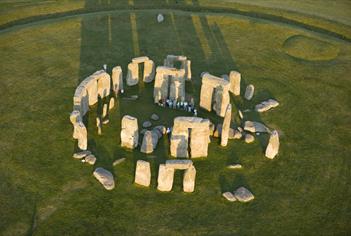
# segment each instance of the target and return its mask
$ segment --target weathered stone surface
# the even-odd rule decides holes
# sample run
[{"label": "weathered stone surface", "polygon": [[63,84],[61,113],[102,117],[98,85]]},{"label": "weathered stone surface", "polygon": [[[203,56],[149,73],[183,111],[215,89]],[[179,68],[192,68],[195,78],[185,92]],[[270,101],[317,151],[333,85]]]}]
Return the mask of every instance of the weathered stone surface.
[{"label": "weathered stone surface", "polygon": [[155,121],[159,120],[159,116],[158,115],[154,113],[154,114],[151,115],[151,119]]},{"label": "weathered stone surface", "polygon": [[89,155],[85,157],[85,162],[86,162],[91,165],[94,165],[96,161],[96,157],[92,154]]},{"label": "weathered stone surface", "polygon": [[157,189],[160,191],[171,191],[173,185],[174,173],[174,168],[169,168],[164,164],[160,164],[159,166],[158,181],[158,185]]},{"label": "weathered stone surface", "polygon": [[98,132],[98,135],[101,135],[102,133],[102,125],[101,118],[100,117],[96,117],[96,124]]},{"label": "weathered stone surface", "polygon": [[198,157],[202,156],[207,155],[208,148],[209,132],[209,126],[210,122],[208,119],[204,119],[197,117],[175,117],[174,122],[173,129],[171,137],[171,144],[170,148],[172,156],[179,157],[189,157],[188,148],[188,144],[189,130],[190,128],[190,137],[191,137],[190,141],[191,157]]},{"label": "weathered stone surface", "polygon": [[78,122],[81,122],[82,120],[80,112],[77,110],[73,110],[71,114],[70,115],[70,120],[73,126],[73,135],[72,135],[74,139],[78,139],[78,133],[77,126],[76,126]]},{"label": "weathered stone surface", "polygon": [[[117,95],[119,92],[119,91],[124,89],[123,84],[123,75],[122,70],[120,66],[117,66],[112,69],[112,88],[115,94]],[[110,108],[111,110],[111,107]]]},{"label": "weathered stone surface", "polygon": [[87,130],[83,122],[81,121],[80,121],[75,124],[76,135],[76,139],[78,139],[78,147],[82,150],[87,150],[87,135]]},{"label": "weathered stone surface", "polygon": [[115,182],[113,176],[110,172],[103,168],[99,167],[98,168],[97,167],[93,173],[94,177],[103,185],[105,189],[110,190],[112,190],[115,186]]},{"label": "weathered stone surface", "polygon": [[110,95],[111,85],[111,79],[109,74],[102,70],[103,71],[97,72],[93,75],[96,77],[97,83],[97,94],[102,98],[106,97]]},{"label": "weathered stone surface", "polygon": [[245,134],[245,141],[246,143],[250,143],[254,142],[255,139],[253,135],[249,134]]},{"label": "weathered stone surface", "polygon": [[278,106],[279,104],[279,102],[273,99],[270,99],[266,101],[261,102],[263,103],[258,104],[255,106],[255,110],[258,112],[264,112],[269,110],[273,108]]},{"label": "weathered stone surface", "polygon": [[128,66],[128,71],[127,75],[126,82],[128,86],[133,86],[137,84],[138,84],[139,78],[138,79],[139,73],[139,67],[137,63],[129,63]]},{"label": "weathered stone surface", "polygon": [[103,105],[103,110],[102,117],[105,118],[107,116],[108,112],[108,105],[106,104]]},{"label": "weathered stone surface", "polygon": [[279,140],[279,135],[277,131],[275,130],[273,130],[270,136],[269,142],[266,149],[265,154],[266,157],[270,159],[272,159],[278,154],[279,150],[280,143]]},{"label": "weathered stone surface", "polygon": [[122,158],[118,159],[113,162],[113,166],[115,166],[125,161],[127,159],[125,158]]},{"label": "weathered stone surface", "polygon": [[[194,166],[190,166],[187,170],[186,168],[183,179],[183,191],[186,192],[193,192],[195,187],[196,170]],[[167,164],[166,165],[167,167]]]},{"label": "weathered stone surface", "polygon": [[81,159],[85,157],[86,156],[90,155],[91,153],[90,151],[86,150],[84,151],[83,151],[76,153],[73,154],[73,158],[77,159]]},{"label": "weathered stone surface", "polygon": [[253,200],[254,199],[254,195],[247,189],[245,187],[241,187],[237,189],[234,193],[235,198],[239,201],[242,202],[248,202]]},{"label": "weathered stone surface", "polygon": [[113,109],[115,105],[115,99],[112,97],[109,102],[109,110]]},{"label": "weathered stone surface", "polygon": [[240,164],[233,164],[226,167],[229,169],[241,169],[242,167],[242,165]]},{"label": "weathered stone surface", "polygon": [[225,115],[223,122],[221,136],[221,146],[227,146],[229,135],[231,120],[232,107],[231,104],[228,104]]},{"label": "weathered stone surface", "polygon": [[138,160],[136,164],[135,179],[135,183],[139,184],[140,185],[147,186],[147,188],[150,184],[151,180],[151,172],[150,163],[142,160]]},{"label": "weathered stone surface", "polygon": [[143,80],[145,83],[149,83],[153,81],[155,77],[155,65],[153,61],[151,60],[147,60],[146,62],[145,60],[144,67]]},{"label": "weathered stone surface", "polygon": [[[212,109],[212,102],[214,99],[214,105],[213,107],[217,115],[224,117],[225,113],[227,107],[230,102],[229,91],[230,87],[230,83],[226,80],[222,78],[214,76],[206,72],[202,74],[202,82],[200,96],[200,107],[201,107],[209,111],[213,110]],[[213,100],[212,96],[214,90],[215,97]]]},{"label": "weathered stone surface", "polygon": [[234,193],[228,192],[226,192],[221,195],[229,201],[232,202],[238,201],[237,200],[233,194]]},{"label": "weathered stone surface", "polygon": [[162,14],[158,14],[157,17],[157,22],[160,23],[164,21],[164,16]]},{"label": "weathered stone surface", "polygon": [[149,121],[145,121],[144,123],[143,121],[142,127],[144,128],[148,128],[152,126],[152,123]]},{"label": "weathered stone surface", "polygon": [[[154,151],[152,132],[150,131],[146,131],[144,135],[141,147],[141,152],[146,153],[152,153]],[[158,140],[158,137],[157,138]]]},{"label": "weathered stone surface", "polygon": [[138,146],[138,140],[139,136],[138,131],[138,123],[137,118],[127,115],[126,115],[122,118],[121,139],[121,145],[122,147],[126,147],[132,149],[133,149]]},{"label": "weathered stone surface", "polygon": [[250,100],[251,100],[254,94],[254,86],[251,84],[247,86],[245,93],[245,99]]},{"label": "weathered stone surface", "polygon": [[244,130],[248,131],[252,133],[261,132],[269,132],[270,130],[263,124],[258,122],[250,121],[246,121],[244,125]]},{"label": "weathered stone surface", "polygon": [[235,71],[231,71],[229,75],[230,88],[230,92],[234,94],[235,96],[239,96],[240,94],[240,88],[241,78],[241,74],[239,72]]},{"label": "weathered stone surface", "polygon": [[167,168],[171,168],[175,169],[184,170],[190,168],[192,165],[193,167],[193,162],[190,160],[177,159],[175,160],[167,160],[165,164],[165,165]]}]

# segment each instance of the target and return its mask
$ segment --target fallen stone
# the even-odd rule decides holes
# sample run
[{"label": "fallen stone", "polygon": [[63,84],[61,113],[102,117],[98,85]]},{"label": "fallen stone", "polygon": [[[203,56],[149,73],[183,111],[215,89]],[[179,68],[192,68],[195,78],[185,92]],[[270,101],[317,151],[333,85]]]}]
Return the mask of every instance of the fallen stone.
[{"label": "fallen stone", "polygon": [[113,166],[115,166],[125,161],[127,159],[125,158],[122,158],[118,159],[113,162]]},{"label": "fallen stone", "polygon": [[254,142],[255,139],[253,135],[249,134],[245,134],[245,141],[246,143],[250,143]]},{"label": "fallen stone", "polygon": [[242,133],[238,130],[236,130],[232,128],[230,128],[229,133],[229,137],[227,138],[232,139],[241,139],[242,137]]},{"label": "fallen stone", "polygon": [[157,22],[160,23],[164,21],[164,16],[162,14],[158,14],[157,17]]},{"label": "fallen stone", "polygon": [[226,167],[229,169],[241,169],[242,167],[242,165],[240,164],[233,164]]},{"label": "fallen stone", "polygon": [[110,190],[112,190],[115,186],[115,182],[112,174],[107,170],[103,168],[99,167],[98,168],[97,167],[93,173],[94,177],[103,185],[105,189]]},{"label": "fallen stone", "polygon": [[150,185],[151,179],[151,172],[150,163],[142,160],[138,160],[136,164],[135,179],[135,183],[148,187]]},{"label": "fallen stone", "polygon": [[240,109],[239,111],[238,109],[238,112],[240,119],[243,119],[243,114]]},{"label": "fallen stone", "polygon": [[138,95],[133,95],[129,97],[124,97],[121,99],[129,101],[134,101],[138,99]]},{"label": "fallen stone", "polygon": [[245,187],[241,187],[237,189],[234,193],[235,198],[239,201],[242,202],[248,202],[253,200],[254,199],[254,195],[247,189]]},{"label": "fallen stone", "polygon": [[104,119],[102,123],[104,124],[108,124],[109,123],[109,119],[105,119],[105,121]]},{"label": "fallen stone", "polygon": [[148,128],[152,126],[152,123],[149,121],[145,121],[144,123],[143,121],[142,127],[144,128]]},{"label": "fallen stone", "polygon": [[73,154],[73,158],[77,159],[81,159],[91,154],[91,152],[87,150],[83,151],[76,153]]},{"label": "fallen stone", "polygon": [[179,159],[175,160],[167,160],[165,164],[165,165],[167,168],[171,168],[175,169],[182,170],[190,168],[193,164],[192,160],[182,160]]},{"label": "fallen stone", "polygon": [[245,93],[245,99],[250,100],[251,100],[254,94],[254,86],[251,84],[247,86]]},{"label": "fallen stone", "polygon": [[248,131],[252,133],[261,132],[269,132],[270,130],[263,124],[258,122],[250,121],[246,121],[244,125],[244,130]]},{"label": "fallen stone", "polygon": [[273,159],[278,153],[280,144],[279,139],[279,135],[277,131],[275,129],[271,134],[269,140],[265,153],[265,156],[270,159]]},{"label": "fallen stone", "polygon": [[159,120],[159,116],[156,114],[152,114],[150,118],[155,121]]},{"label": "fallen stone", "polygon": [[228,192],[226,192],[221,195],[229,201],[232,202],[238,201],[237,200],[233,194],[234,193]]},{"label": "fallen stone", "polygon": [[92,154],[89,155],[85,157],[85,162],[86,162],[91,165],[94,165],[96,161],[96,157]]},{"label": "fallen stone", "polygon": [[278,106],[279,104],[279,102],[273,99],[270,99],[266,101],[261,102],[263,103],[258,104],[255,106],[255,110],[258,112],[264,112],[269,110],[273,108]]}]

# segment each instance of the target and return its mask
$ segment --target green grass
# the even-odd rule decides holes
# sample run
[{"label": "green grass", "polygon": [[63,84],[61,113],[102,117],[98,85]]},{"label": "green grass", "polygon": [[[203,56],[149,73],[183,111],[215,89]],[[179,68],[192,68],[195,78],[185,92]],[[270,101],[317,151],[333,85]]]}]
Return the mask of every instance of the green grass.
[{"label": "green grass", "polygon": [[[351,217],[350,166],[350,98],[351,46],[348,42],[291,25],[230,14],[197,13],[172,10],[165,11],[165,22],[157,24],[155,18],[158,11],[150,10],[131,11],[127,10],[79,15],[75,17],[42,21],[0,33],[0,97],[1,101],[0,110],[0,235],[242,235],[348,235],[351,230],[349,222]],[[194,161],[197,171],[195,193],[183,194],[181,183],[182,172],[177,172],[172,193],[161,193],[156,190],[157,166],[169,158],[169,144],[166,137],[161,139],[153,159],[135,150],[131,152],[120,147],[120,120],[125,113],[137,117],[140,125],[154,112],[162,117],[156,124],[172,125],[173,118],[187,113],[163,109],[152,104],[152,84],[142,84],[126,89],[126,96],[136,94],[140,97],[137,101],[117,100],[117,106],[110,115],[110,123],[103,126],[103,136],[98,136],[95,127],[96,106],[92,108],[86,120],[89,132],[89,147],[98,158],[96,166],[89,166],[71,158],[77,144],[72,138],[72,129],[69,119],[74,91],[81,80],[106,64],[110,67],[121,65],[126,76],[126,66],[134,56],[147,55],[160,65],[167,54],[184,54],[192,60],[193,80],[187,84],[187,92],[198,100],[200,91],[200,72],[207,71],[216,75],[222,75],[234,69],[242,73],[243,85],[250,83],[255,85],[256,92],[252,102],[232,97],[232,104],[241,109],[251,108],[264,99],[275,98],[280,102],[280,106],[263,114],[249,113],[246,118],[260,121],[282,133],[280,155],[272,161],[265,158],[263,152],[266,137],[257,138],[253,144],[246,144],[241,140],[231,140],[226,148],[219,147],[219,139],[212,139],[208,157]],[[286,55],[285,41],[296,35],[325,42],[338,50],[338,55],[327,61],[308,61]],[[138,159],[150,160],[152,168],[152,185],[149,189],[133,185],[135,164]],[[255,200],[249,204],[231,203],[220,196],[223,191],[232,190],[242,185],[250,189],[255,194]],[[115,175],[116,189],[106,192],[91,174],[96,167],[105,167]],[[208,117],[215,123],[223,121],[212,113],[200,110],[199,116]],[[226,164],[241,163],[244,169],[236,171],[226,170]],[[122,157],[128,158],[121,164],[113,168],[112,161]],[[136,30],[132,29],[131,14],[135,14]],[[94,8],[95,4],[87,2],[86,8]],[[137,34],[137,45],[133,44],[133,36]]]}]

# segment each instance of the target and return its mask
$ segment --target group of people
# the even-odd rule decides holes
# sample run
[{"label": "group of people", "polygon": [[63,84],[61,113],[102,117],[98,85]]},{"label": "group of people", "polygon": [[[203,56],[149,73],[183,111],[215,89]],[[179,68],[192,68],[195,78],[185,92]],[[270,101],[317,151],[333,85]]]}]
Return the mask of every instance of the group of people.
[{"label": "group of people", "polygon": [[195,117],[196,115],[197,117],[197,110],[195,107],[193,98],[191,98],[190,102],[184,101],[180,101],[169,99],[161,99],[158,103],[159,106],[164,107],[168,107],[174,109],[178,109],[193,113]]}]

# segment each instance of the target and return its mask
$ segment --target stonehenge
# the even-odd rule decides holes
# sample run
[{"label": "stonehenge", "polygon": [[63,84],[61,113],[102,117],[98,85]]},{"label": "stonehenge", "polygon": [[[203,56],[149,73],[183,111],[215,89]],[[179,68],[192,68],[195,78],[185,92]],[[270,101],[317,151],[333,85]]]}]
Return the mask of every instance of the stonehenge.
[{"label": "stonehenge", "polygon": [[158,103],[160,100],[169,98],[172,100],[185,100],[185,78],[184,80],[185,70],[183,69],[178,69],[169,67],[161,66],[156,67],[156,75],[154,85],[154,93],[153,95],[154,99],[154,103]]},{"label": "stonehenge", "polygon": [[181,64],[179,69],[183,69],[185,70],[184,79],[190,81],[192,76],[191,71],[191,61],[186,59],[188,58],[185,56],[167,55],[166,59],[164,61],[164,66],[167,67],[175,68],[175,62],[180,62]]},{"label": "stonehenge", "polygon": [[273,130],[270,136],[268,145],[267,146],[265,153],[265,156],[270,159],[273,159],[278,153],[280,144],[279,141],[279,135],[277,131],[275,130]]},{"label": "stonehenge", "polygon": [[227,107],[230,102],[229,90],[230,88],[230,83],[226,80],[222,78],[214,76],[206,72],[202,74],[202,82],[200,96],[200,107],[201,107],[208,111],[214,110],[219,117],[224,117]]},{"label": "stonehenge", "polygon": [[126,82],[128,86],[133,86],[139,83],[139,65],[140,64],[144,63],[143,80],[143,82],[148,83],[152,82],[154,78],[155,74],[155,65],[153,61],[151,60],[146,56],[142,56],[142,57],[133,58],[131,63],[128,64],[128,71],[127,75]]},{"label": "stonehenge", "polygon": [[[181,157],[186,158],[190,156],[191,158],[204,157],[208,156],[208,146],[210,130],[210,120],[197,117],[176,117],[174,120],[173,130],[171,136],[171,143],[170,147],[171,155],[175,157]],[[189,152],[189,146],[188,141],[190,135],[190,155]]]},{"label": "stonehenge", "polygon": [[138,140],[139,136],[138,129],[138,119],[128,115],[124,115],[126,116],[123,116],[121,124],[121,131],[120,135],[121,139],[121,146],[124,147],[131,149],[133,149],[137,147],[138,145]]},{"label": "stonehenge", "polygon": [[157,189],[160,191],[170,191],[172,190],[174,175],[175,170],[186,170],[184,171],[183,182],[183,191],[186,192],[193,192],[195,188],[196,170],[191,160],[167,160],[165,164],[160,164],[159,166],[158,181],[157,179],[158,184]]},{"label": "stonehenge", "polygon": [[135,179],[135,183],[140,185],[148,187],[150,185],[151,181],[151,172],[150,163],[142,160],[138,160],[136,164]]}]

